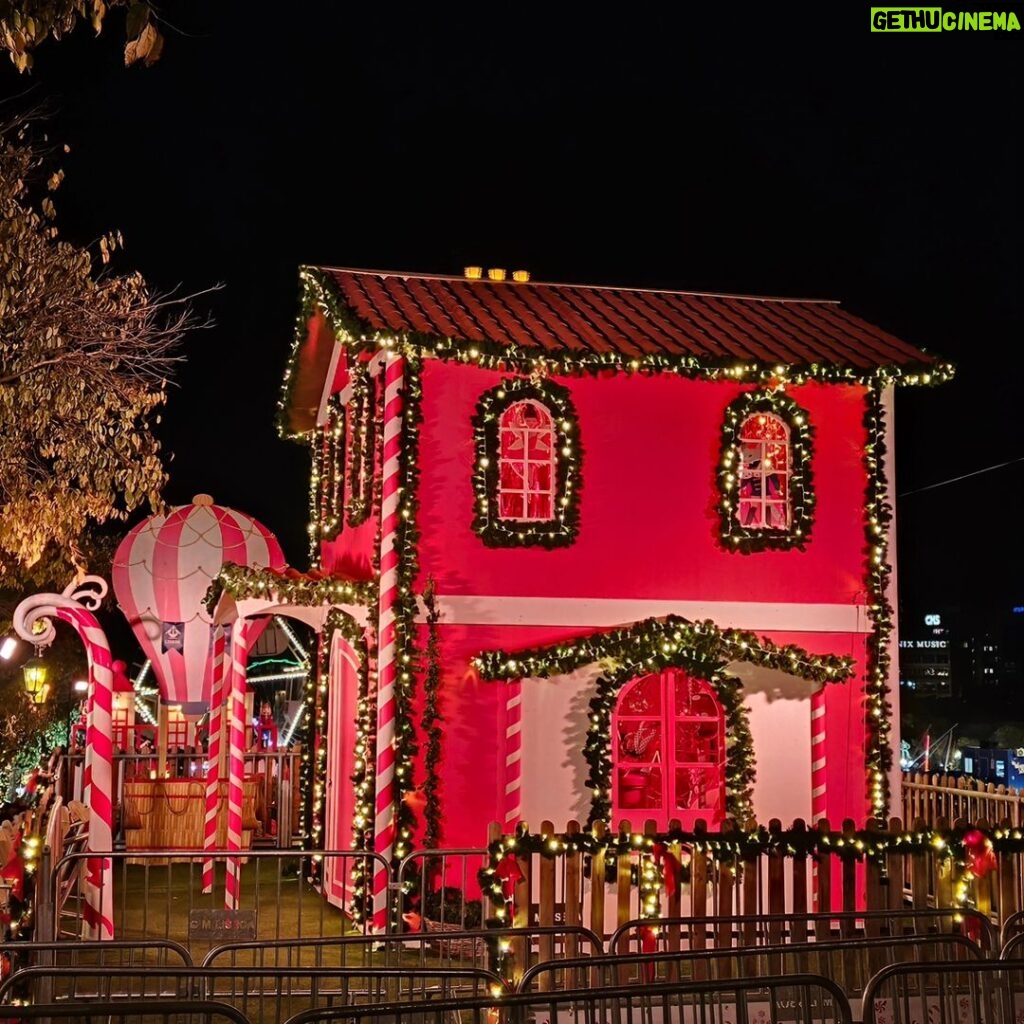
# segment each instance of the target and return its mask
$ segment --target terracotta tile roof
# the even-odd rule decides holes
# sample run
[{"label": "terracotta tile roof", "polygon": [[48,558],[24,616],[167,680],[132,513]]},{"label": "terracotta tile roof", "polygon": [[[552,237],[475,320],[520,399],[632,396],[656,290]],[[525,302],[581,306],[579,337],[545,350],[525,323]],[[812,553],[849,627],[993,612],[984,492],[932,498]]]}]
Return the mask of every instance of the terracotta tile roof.
[{"label": "terracotta tile roof", "polygon": [[327,268],[307,268],[328,279],[344,305],[371,331],[422,335],[452,340],[458,347],[477,343],[560,357],[593,358],[621,356],[627,360],[661,356],[673,361],[688,357],[710,366],[746,361],[795,367],[822,364],[852,370],[857,376],[884,367],[905,371],[944,366],[936,357],[843,310],[837,302],[545,283],[479,280],[434,275]]}]

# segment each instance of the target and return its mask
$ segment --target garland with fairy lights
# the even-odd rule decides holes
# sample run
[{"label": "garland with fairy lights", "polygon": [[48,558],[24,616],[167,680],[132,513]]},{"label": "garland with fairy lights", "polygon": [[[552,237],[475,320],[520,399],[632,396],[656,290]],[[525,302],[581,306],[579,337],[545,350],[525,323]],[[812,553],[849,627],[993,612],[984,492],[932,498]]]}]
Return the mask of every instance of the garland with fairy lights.
[{"label": "garland with fairy lights", "polygon": [[346,411],[334,397],[330,401],[328,419],[319,432],[310,431],[311,472],[310,479],[310,519],[308,530],[310,547],[309,556],[311,565],[319,565],[320,542],[334,540],[343,524],[345,476],[344,471],[344,451],[346,432]]},{"label": "garland with fairy lights", "polygon": [[304,574],[292,569],[280,571],[248,567],[228,562],[222,568],[207,590],[204,600],[205,609],[211,614],[222,593],[229,593],[236,601],[255,597],[276,598],[279,602],[307,606],[326,604],[349,604],[368,605],[376,600],[376,583],[346,580],[313,570]]},{"label": "garland with fairy lights", "polygon": [[327,614],[320,636],[318,664],[316,678],[307,682],[305,697],[308,741],[304,745],[302,763],[302,788],[303,800],[300,833],[307,838],[311,849],[323,849],[326,790],[327,760],[327,746],[326,739],[332,638],[336,631],[351,647],[356,654],[359,662],[357,691],[361,700],[367,689],[367,656],[364,630],[351,615],[341,609],[332,608]]},{"label": "garland with fairy lights", "polygon": [[[951,379],[955,369],[949,362],[919,363],[902,367],[886,366],[867,369],[822,362],[788,366],[751,360],[740,362],[730,355],[649,353],[636,357],[617,352],[544,352],[510,343],[503,344],[481,339],[471,341],[408,330],[399,338],[408,353],[475,365],[498,371],[531,374],[543,363],[552,374],[566,376],[607,372],[636,373],[674,373],[683,377],[777,386],[799,385],[809,381],[882,387],[891,384],[927,386],[943,383]],[[317,267],[300,268],[301,293],[300,306],[279,399],[276,419],[280,436],[294,437],[287,424],[287,413],[295,383],[298,359],[310,317],[320,310],[333,328],[337,343],[352,348],[380,348],[399,339],[371,328],[349,309],[328,273]]]},{"label": "garland with fairy lights", "polygon": [[893,760],[891,745],[891,707],[889,701],[890,646],[893,628],[892,609],[888,596],[891,568],[888,561],[888,540],[892,513],[887,494],[887,480],[883,469],[886,455],[884,410],[881,391],[868,390],[864,420],[867,434],[864,456],[867,479],[865,510],[866,572],[869,599],[868,612],[874,626],[866,641],[867,674],[865,683],[867,740],[866,747],[867,794],[873,817],[882,818],[888,814],[890,799],[888,776]]},{"label": "garland with fairy lights", "polygon": [[[418,607],[414,584],[418,569],[418,456],[422,390],[419,358],[402,351],[405,360],[402,397],[403,411],[398,518],[395,546],[397,552],[398,592],[394,621],[397,668],[395,688],[395,771],[396,788],[394,860],[399,862],[412,850],[412,835],[415,824],[414,813],[401,796],[412,788],[414,763],[418,752],[418,741],[410,714],[415,676],[419,662],[416,646],[416,618]],[[366,890],[366,877],[354,880],[353,921],[364,922],[370,894]],[[368,771],[369,821],[373,821],[374,768],[376,756],[375,742],[372,755],[366,762]],[[375,737],[375,707],[372,688],[365,735]],[[398,894],[389,903],[391,926],[398,928]],[[374,507],[380,507],[380,484],[378,479],[374,494]],[[375,551],[380,549],[380,520],[378,516],[378,533]],[[383,404],[383,391],[376,389]]]},{"label": "garland with fairy lights", "polygon": [[348,501],[346,507],[346,522],[353,527],[360,525],[368,518],[374,505],[373,496],[375,472],[376,412],[377,393],[376,382],[364,365],[353,371],[350,405],[351,421],[348,467]]},{"label": "garland with fairy lights", "polygon": [[[727,550],[748,553],[769,549],[804,548],[811,531],[815,501],[812,483],[813,434],[806,411],[780,390],[746,392],[727,407],[722,427],[722,444],[718,472],[720,536]],[[790,514],[788,527],[784,529],[745,526],[739,520],[739,471],[743,464],[741,431],[748,419],[759,414],[776,416],[789,428],[788,454],[791,459],[786,498]]]},{"label": "garland with fairy lights", "polygon": [[[952,863],[958,870],[958,881],[954,893],[955,906],[970,906],[970,883],[984,871],[978,866],[984,856],[1024,853],[1024,830],[1017,828],[980,829],[971,825],[945,829],[928,828],[890,834],[874,829],[831,831],[795,827],[791,829],[757,827],[748,831],[731,828],[715,832],[673,829],[653,834],[590,830],[573,833],[531,833],[521,824],[513,834],[503,835],[488,844],[488,862],[477,875],[482,894],[498,907],[497,918],[504,919],[507,913],[500,909],[508,900],[506,881],[510,873],[504,869],[509,857],[520,858],[537,855],[550,859],[568,854],[595,855],[603,852],[609,864],[621,856],[654,857],[658,846],[678,849],[683,846],[717,861],[739,863],[772,854],[792,858],[820,858],[833,855],[841,860],[883,862],[887,856],[930,853]],[[641,867],[640,888],[647,893],[643,906],[648,910],[656,892],[660,896],[657,873]]]},{"label": "garland with fairy lights", "polygon": [[[478,401],[473,423],[476,460],[473,475],[475,498],[474,530],[488,546],[519,546],[540,545],[551,548],[572,544],[578,531],[581,452],[578,419],[566,388],[539,375],[526,378],[510,378],[484,393]],[[500,509],[499,488],[501,464],[501,416],[511,406],[524,401],[533,401],[544,407],[552,417],[553,444],[555,459],[554,503],[553,518],[545,521],[526,521],[502,519]]]},{"label": "garland with fairy lights", "polygon": [[625,629],[589,635],[574,641],[518,653],[491,651],[477,655],[473,661],[482,678],[492,680],[545,677],[569,673],[585,665],[597,663],[606,667],[590,705],[589,725],[584,754],[589,766],[588,784],[593,794],[588,823],[605,819],[610,812],[612,758],[609,726],[619,690],[629,679],[668,667],[679,667],[713,687],[725,713],[729,750],[726,767],[726,803],[728,815],[745,821],[751,814],[750,791],[755,772],[752,741],[740,682],[723,671],[728,662],[739,659],[822,683],[842,681],[852,675],[853,659],[813,655],[794,645],[779,646],[752,633],[734,629],[722,630],[710,621],[690,622],[673,615],[662,619],[647,619]]},{"label": "garland with fairy lights", "polygon": [[423,795],[425,799],[424,810],[424,831],[423,842],[426,849],[438,849],[441,841],[441,820],[438,795],[443,728],[443,719],[439,710],[438,698],[442,679],[439,628],[440,611],[437,605],[434,579],[429,578],[423,595],[428,631],[428,636],[425,654],[424,697],[421,732],[425,739]]}]

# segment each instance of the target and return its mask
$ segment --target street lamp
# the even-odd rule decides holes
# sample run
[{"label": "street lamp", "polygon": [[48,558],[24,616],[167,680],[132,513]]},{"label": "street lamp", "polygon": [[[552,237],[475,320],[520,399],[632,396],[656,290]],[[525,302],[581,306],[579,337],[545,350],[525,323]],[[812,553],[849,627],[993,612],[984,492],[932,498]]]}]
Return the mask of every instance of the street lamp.
[{"label": "street lamp", "polygon": [[41,705],[45,703],[49,695],[50,687],[48,681],[48,665],[37,655],[25,662],[22,668],[24,688],[32,703],[36,705]]}]

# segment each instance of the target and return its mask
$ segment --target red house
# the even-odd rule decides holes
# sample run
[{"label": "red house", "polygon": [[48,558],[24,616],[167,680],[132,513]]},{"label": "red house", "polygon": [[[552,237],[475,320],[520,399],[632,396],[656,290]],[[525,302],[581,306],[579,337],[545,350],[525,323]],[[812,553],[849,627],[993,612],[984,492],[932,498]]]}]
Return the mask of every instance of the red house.
[{"label": "red house", "polygon": [[892,449],[894,386],[940,382],[952,368],[829,302],[537,283],[495,270],[458,277],[304,268],[302,306],[280,409],[281,429],[312,447],[310,527],[314,572],[273,578],[227,572],[222,582],[242,615],[291,612],[323,630],[325,681],[310,698],[318,736],[307,785],[316,795],[308,828],[331,849],[365,844],[389,857],[409,846],[480,846],[488,823],[645,820],[689,829],[697,819],[856,819],[887,813],[898,778],[891,753],[898,747]]}]

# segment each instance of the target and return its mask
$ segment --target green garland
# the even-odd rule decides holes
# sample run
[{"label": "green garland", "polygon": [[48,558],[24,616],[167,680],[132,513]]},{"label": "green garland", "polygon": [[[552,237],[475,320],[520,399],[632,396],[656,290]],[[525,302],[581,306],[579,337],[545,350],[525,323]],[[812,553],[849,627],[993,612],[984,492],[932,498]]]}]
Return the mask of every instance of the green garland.
[{"label": "green garland", "polygon": [[335,604],[372,605],[377,599],[375,582],[352,581],[324,575],[315,570],[305,575],[289,569],[282,574],[273,570],[253,568],[226,562],[207,590],[204,600],[206,610],[212,613],[222,593],[227,593],[237,600],[257,597],[276,598],[279,602],[307,606]]},{"label": "green garland", "polygon": [[422,788],[425,799],[424,813],[425,825],[423,842],[426,849],[439,849],[441,841],[441,819],[439,803],[439,768],[442,750],[443,720],[439,710],[438,700],[442,679],[440,642],[438,624],[441,612],[437,606],[434,580],[429,578],[423,595],[428,629],[428,637],[425,655],[424,698],[421,731],[425,738],[424,777]]},{"label": "green garland", "polygon": [[408,353],[475,365],[498,371],[531,374],[541,366],[557,376],[610,373],[674,373],[683,377],[785,387],[813,381],[881,387],[891,384],[918,386],[936,385],[951,380],[955,369],[949,362],[919,363],[903,367],[881,366],[869,370],[824,362],[788,366],[724,356],[648,354],[635,358],[616,352],[571,354],[566,351],[555,354],[512,344],[501,344],[484,340],[472,341],[412,331],[398,335],[373,329],[353,313],[342,298],[329,272],[313,267],[300,268],[300,307],[278,402],[277,423],[280,436],[295,437],[286,424],[299,354],[307,333],[308,320],[319,309],[335,331],[336,342],[351,348],[377,349],[401,344]]},{"label": "green garland", "polygon": [[[1018,828],[979,830],[974,826],[889,833],[871,830],[822,831],[808,828],[736,830],[690,832],[675,829],[655,834],[609,832],[599,835],[593,829],[574,833],[530,833],[523,824],[513,834],[501,836],[488,845],[488,864],[477,873],[483,895],[499,906],[505,902],[499,865],[510,853],[520,858],[536,854],[549,859],[573,853],[592,855],[603,852],[610,859],[629,854],[647,855],[656,844],[679,844],[706,855],[717,861],[740,862],[771,854],[795,858],[835,856],[848,861],[880,860],[889,855],[936,854],[963,870],[971,858],[964,838],[971,832],[984,836],[995,855],[1024,853],[1024,830]],[[956,895],[958,905],[968,902],[964,886]]]},{"label": "green garland", "polygon": [[351,439],[348,472],[348,500],[346,508],[346,522],[353,527],[365,522],[374,506],[373,493],[375,474],[376,386],[365,365],[353,369],[350,428]]},{"label": "green garland", "polygon": [[625,629],[587,636],[566,644],[559,644],[514,654],[494,650],[477,655],[473,661],[483,679],[505,680],[566,674],[585,665],[597,663],[606,666],[590,704],[589,727],[584,752],[589,768],[588,785],[593,793],[588,824],[609,817],[612,763],[610,724],[619,690],[630,679],[669,667],[681,668],[711,685],[724,709],[727,730],[726,813],[742,822],[752,815],[751,788],[755,774],[752,740],[740,682],[723,671],[730,661],[739,659],[820,682],[838,682],[852,675],[852,659],[811,655],[795,645],[780,646],[746,631],[720,629],[711,622],[693,623],[673,616],[662,619],[647,619]]},{"label": "green garland", "polygon": [[[761,550],[795,548],[803,550],[811,531],[815,501],[812,483],[813,434],[806,411],[780,390],[746,392],[728,406],[722,428],[723,438],[718,470],[719,510],[721,521],[721,537],[727,550],[749,553]],[[753,528],[742,525],[739,520],[738,471],[742,461],[740,434],[742,425],[750,416],[761,412],[776,415],[790,428],[789,452],[792,459],[787,498],[791,514],[790,525],[785,531],[766,527]]]},{"label": "green garland", "polygon": [[[481,396],[473,420],[476,461],[473,474],[475,505],[473,528],[488,546],[518,546],[541,545],[548,548],[571,545],[578,531],[581,451],[578,420],[567,389],[553,381],[537,378],[508,378]],[[533,400],[546,407],[552,415],[556,456],[555,473],[555,518],[546,522],[519,522],[503,520],[500,516],[499,500],[500,448],[500,417],[509,406],[524,400]]]},{"label": "green garland", "polygon": [[310,490],[310,516],[308,530],[310,564],[317,567],[320,563],[320,542],[334,540],[342,526],[344,478],[345,409],[333,397],[329,406],[328,420],[323,427],[308,433],[311,459]]},{"label": "green garland", "polygon": [[881,391],[867,391],[864,421],[867,433],[864,455],[867,478],[865,536],[866,573],[869,597],[868,611],[874,627],[867,639],[866,702],[866,767],[868,778],[868,796],[873,817],[884,818],[889,812],[890,798],[888,774],[892,766],[890,706],[889,701],[890,644],[893,630],[892,609],[887,594],[891,573],[888,557],[888,540],[893,512],[888,501],[884,464],[886,452],[884,411]]}]

